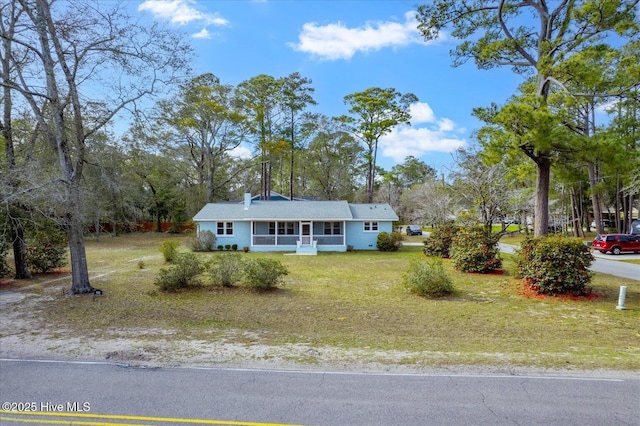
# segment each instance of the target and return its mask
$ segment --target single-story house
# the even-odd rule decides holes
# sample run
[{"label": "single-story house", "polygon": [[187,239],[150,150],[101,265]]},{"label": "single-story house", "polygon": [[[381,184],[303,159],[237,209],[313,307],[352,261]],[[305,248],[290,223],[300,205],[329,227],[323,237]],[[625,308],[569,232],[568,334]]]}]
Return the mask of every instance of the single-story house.
[{"label": "single-story house", "polygon": [[309,201],[257,200],[252,198],[250,194],[245,194],[244,201],[237,203],[208,203],[193,218],[198,233],[207,230],[212,232],[216,237],[216,245],[236,244],[239,248],[248,247],[252,251],[294,251],[300,254],[315,254],[319,251],[346,251],[348,246],[358,250],[375,250],[378,233],[393,231],[393,222],[399,218],[389,204],[351,204],[345,201]]}]

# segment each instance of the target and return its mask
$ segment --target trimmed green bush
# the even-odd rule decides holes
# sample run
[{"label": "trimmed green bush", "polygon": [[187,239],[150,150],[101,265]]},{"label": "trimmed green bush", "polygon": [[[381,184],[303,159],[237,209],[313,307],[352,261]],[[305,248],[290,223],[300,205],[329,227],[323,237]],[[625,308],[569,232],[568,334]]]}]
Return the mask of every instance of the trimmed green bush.
[{"label": "trimmed green bush", "polygon": [[161,245],[159,249],[163,255],[166,262],[172,262],[177,257],[180,244],[178,241],[170,240],[165,240]]},{"label": "trimmed green bush", "polygon": [[421,259],[412,261],[408,270],[404,275],[403,280],[403,284],[412,292],[420,296],[436,298],[448,295],[454,292],[452,280],[446,275],[441,258],[434,258],[432,259]]},{"label": "trimmed green bush", "polygon": [[397,251],[401,247],[403,238],[401,234],[397,232],[388,233],[384,231],[378,234],[376,244],[377,249],[381,251],[392,252]]},{"label": "trimmed green bush", "polygon": [[452,263],[456,269],[463,272],[484,273],[488,273],[501,269],[502,263],[497,245],[500,235],[490,233],[483,227],[473,227],[471,228],[462,228],[452,237],[451,254]]},{"label": "trimmed green bush", "polygon": [[196,288],[201,286],[200,276],[205,268],[201,260],[197,257],[190,254],[182,253],[175,256],[173,264],[170,268],[161,268],[155,283],[162,291],[173,292],[183,289]]},{"label": "trimmed green bush", "polygon": [[263,258],[254,258],[244,263],[244,270],[245,284],[249,287],[258,290],[267,290],[277,286],[278,283],[282,277],[288,275],[288,269],[279,261],[273,259]]},{"label": "trimmed green bush", "polygon": [[204,230],[199,232],[197,236],[189,239],[188,242],[192,251],[199,252],[209,252],[214,250],[215,245],[216,241],[216,237],[212,232],[208,230]]},{"label": "trimmed green bush", "polygon": [[46,227],[48,228],[39,230],[27,240],[26,249],[26,259],[30,269],[34,272],[41,273],[45,273],[62,267],[66,265],[67,241],[66,235],[53,227]]},{"label": "trimmed green bush", "polygon": [[461,227],[452,223],[447,223],[433,230],[428,238],[424,242],[423,253],[428,256],[434,256],[444,258],[450,258],[450,250],[453,236],[461,229]]},{"label": "trimmed green bush", "polygon": [[217,254],[206,265],[210,276],[213,283],[225,287],[230,287],[242,277],[243,271],[242,272],[243,263],[239,254]]},{"label": "trimmed green bush", "polygon": [[589,249],[580,239],[556,235],[550,235],[544,237],[526,238],[521,245],[521,249],[516,252],[515,258],[519,277],[524,278],[529,286],[539,293],[551,295],[560,295],[569,293],[575,296],[585,295],[590,293],[588,286],[593,274],[588,269],[594,259]]}]

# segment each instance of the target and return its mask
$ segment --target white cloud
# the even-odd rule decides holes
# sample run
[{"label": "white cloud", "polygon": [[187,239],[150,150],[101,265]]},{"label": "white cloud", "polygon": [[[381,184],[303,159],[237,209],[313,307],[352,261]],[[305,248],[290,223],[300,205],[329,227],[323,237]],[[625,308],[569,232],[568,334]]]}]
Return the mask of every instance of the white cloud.
[{"label": "white cloud", "polygon": [[210,33],[209,32],[206,28],[203,28],[201,31],[192,35],[193,38],[202,39],[210,39],[211,37]]},{"label": "white cloud", "polygon": [[439,120],[438,125],[439,130],[443,132],[450,132],[455,130],[455,124],[452,120],[447,118],[442,118],[444,119]]},{"label": "white cloud", "polygon": [[252,158],[252,152],[247,148],[243,146],[238,146],[229,152],[229,155],[234,158],[243,159],[248,159]]},{"label": "white cloud", "polygon": [[421,123],[428,123],[435,122],[435,115],[431,107],[426,103],[418,102],[410,105],[411,123],[414,125]]},{"label": "white cloud", "polygon": [[299,42],[288,44],[295,50],[309,53],[323,60],[349,59],[358,52],[364,52],[375,51],[389,47],[405,46],[414,43],[423,43],[417,27],[417,22],[414,11],[405,13],[405,22],[394,22],[390,21],[370,23],[357,28],[349,28],[339,22],[322,26],[315,23],[305,23],[299,36]]},{"label": "white cloud", "polygon": [[[447,118],[436,119],[432,109],[425,103],[411,104],[412,121],[413,127],[404,125],[398,126],[390,133],[382,137],[379,142],[379,146],[382,156],[391,158],[398,163],[403,162],[407,156],[413,156],[419,158],[430,152],[450,153],[467,146],[466,140],[458,138],[465,130],[456,126],[455,122]],[[415,126],[419,123],[429,123],[429,125]]]},{"label": "white cloud", "polygon": [[155,18],[168,20],[172,23],[183,25],[193,22],[201,22],[207,25],[214,25],[223,26],[229,23],[226,19],[222,18],[216,14],[212,14],[204,13],[194,7],[196,2],[193,0],[146,0],[138,6],[138,11],[148,11],[153,14]]}]

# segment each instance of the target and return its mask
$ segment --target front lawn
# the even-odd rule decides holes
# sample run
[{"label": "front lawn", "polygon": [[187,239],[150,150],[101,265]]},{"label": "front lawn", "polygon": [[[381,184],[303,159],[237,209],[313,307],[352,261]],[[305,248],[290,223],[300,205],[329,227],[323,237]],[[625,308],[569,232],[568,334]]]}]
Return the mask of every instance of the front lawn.
[{"label": "front lawn", "polygon": [[[539,298],[525,291],[521,282],[511,274],[512,260],[504,255],[505,274],[486,275],[457,273],[446,260],[445,267],[455,282],[456,294],[439,300],[424,299],[408,292],[400,282],[412,259],[423,257],[420,246],[406,246],[396,253],[369,252],[321,253],[317,256],[289,256],[281,254],[240,253],[244,257],[266,256],[280,261],[290,270],[282,285],[274,291],[258,293],[240,286],[226,288],[210,286],[196,291],[169,294],[161,293],[153,283],[160,267],[166,266],[158,248],[163,240],[186,238],[153,234],[137,234],[86,242],[93,287],[103,289],[104,295],[95,299],[90,296],[63,296],[59,288],[63,282],[40,277],[33,281],[11,285],[13,291],[34,291],[34,287],[54,297],[39,302],[24,312],[25,316],[38,316],[43,332],[54,330],[58,337],[96,338],[108,331],[111,337],[130,336],[143,330],[164,330],[165,339],[174,336],[213,343],[236,336],[239,344],[280,346],[292,343],[361,351],[364,355],[393,350],[403,355],[396,362],[420,366],[436,366],[462,364],[510,365],[588,369],[638,369],[640,365],[640,282],[597,275],[591,284],[596,298],[579,300],[568,298]],[[626,311],[616,310],[619,285],[627,285]],[[207,258],[216,254],[199,253],[193,255]]]}]

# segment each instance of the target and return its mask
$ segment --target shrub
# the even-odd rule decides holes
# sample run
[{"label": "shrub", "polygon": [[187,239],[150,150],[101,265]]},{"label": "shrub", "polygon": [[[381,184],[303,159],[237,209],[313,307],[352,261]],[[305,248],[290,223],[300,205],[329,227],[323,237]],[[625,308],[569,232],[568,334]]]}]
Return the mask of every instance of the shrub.
[{"label": "shrub", "polygon": [[198,235],[188,240],[191,249],[196,252],[209,252],[214,250],[215,245],[216,241],[216,236],[209,230],[199,231]]},{"label": "shrub", "polygon": [[181,289],[200,287],[201,283],[199,276],[204,270],[204,266],[199,258],[189,254],[183,253],[176,255],[172,267],[168,268],[162,268],[155,282],[155,284],[163,291],[170,292],[174,292]]},{"label": "shrub", "polygon": [[37,231],[32,237],[27,240],[26,249],[26,259],[29,266],[34,272],[41,273],[48,272],[66,265],[66,255],[67,249],[66,244],[67,238],[62,232],[52,227],[48,227]]},{"label": "shrub", "polygon": [[450,250],[453,236],[460,231],[460,227],[451,223],[447,223],[433,230],[428,238],[424,242],[423,253],[428,256],[435,256],[443,258],[450,258]]},{"label": "shrub", "polygon": [[462,228],[452,237],[451,254],[452,262],[455,268],[463,272],[488,273],[500,269],[502,265],[497,245],[500,235],[490,233],[483,227],[474,227],[470,228]]},{"label": "shrub", "polygon": [[288,270],[281,262],[273,259],[263,258],[257,258],[255,259],[251,259],[245,263],[244,269],[245,283],[251,288],[258,290],[267,290],[275,287],[283,276],[288,275]]},{"label": "shrub", "polygon": [[222,246],[224,245],[218,245],[217,248],[218,251],[222,251],[224,247]]},{"label": "shrub", "polygon": [[247,246],[243,246],[243,251],[244,253],[248,253],[250,250],[251,249]]},{"label": "shrub", "polygon": [[227,244],[224,246],[225,250],[229,250],[231,249],[231,245],[229,244]]},{"label": "shrub", "polygon": [[232,244],[231,248],[233,251],[237,251],[238,247],[238,245],[236,244]]},{"label": "shrub", "polygon": [[553,235],[544,237],[526,238],[521,245],[521,249],[516,252],[515,258],[518,271],[518,276],[525,279],[532,289],[542,294],[557,295],[570,293],[575,296],[589,294],[591,290],[586,287],[591,282],[592,274],[588,268],[594,259],[589,249],[580,239],[567,237],[560,235]]},{"label": "shrub", "polygon": [[220,254],[213,257],[206,265],[213,283],[219,285],[226,287],[230,287],[242,277],[242,260],[238,254]]},{"label": "shrub", "polygon": [[8,249],[9,243],[0,235],[0,277],[7,276],[11,274],[11,270],[9,266],[7,261],[8,255]]},{"label": "shrub", "polygon": [[178,254],[178,248],[181,244],[177,241],[171,240],[167,240],[162,243],[159,249],[162,253],[166,262],[171,262],[175,259]]},{"label": "shrub", "polygon": [[453,283],[446,273],[441,259],[436,258],[434,259],[422,259],[412,261],[410,265],[409,270],[405,273],[403,283],[410,291],[421,296],[438,298],[453,293],[454,291]]},{"label": "shrub", "polygon": [[378,234],[377,239],[376,246],[378,250],[383,251],[389,252],[396,251],[400,248],[402,244],[401,242],[403,238],[401,234],[397,232],[388,233],[383,231]]}]

